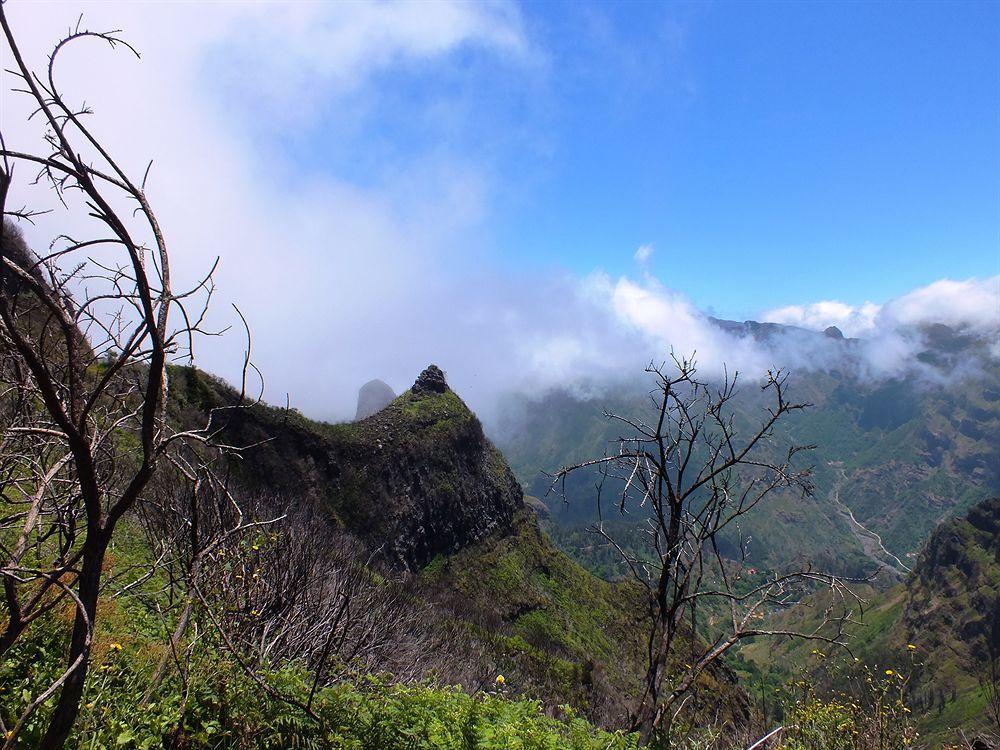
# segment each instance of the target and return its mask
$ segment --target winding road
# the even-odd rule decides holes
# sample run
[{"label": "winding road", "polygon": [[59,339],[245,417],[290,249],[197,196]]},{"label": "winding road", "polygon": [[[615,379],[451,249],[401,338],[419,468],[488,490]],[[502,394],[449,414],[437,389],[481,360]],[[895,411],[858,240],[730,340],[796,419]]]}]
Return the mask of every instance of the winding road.
[{"label": "winding road", "polygon": [[897,577],[902,577],[911,570],[895,555],[886,548],[880,535],[868,529],[857,520],[853,512],[840,498],[840,490],[847,478],[846,474],[842,468],[837,467],[840,477],[831,489],[829,496],[830,501],[838,511],[848,519],[850,527],[864,552],[871,560],[884,567]]}]

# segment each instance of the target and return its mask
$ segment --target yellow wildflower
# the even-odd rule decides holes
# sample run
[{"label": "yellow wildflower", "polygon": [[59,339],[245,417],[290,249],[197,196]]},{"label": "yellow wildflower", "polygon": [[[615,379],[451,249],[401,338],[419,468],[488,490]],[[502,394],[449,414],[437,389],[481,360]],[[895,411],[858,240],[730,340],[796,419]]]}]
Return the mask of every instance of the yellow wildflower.
[{"label": "yellow wildflower", "polygon": [[888,669],[884,671],[887,676],[892,676],[894,673],[895,672],[891,669]]},{"label": "yellow wildflower", "polygon": [[505,677],[501,674],[497,676],[495,681],[497,685],[504,685],[505,683]]}]

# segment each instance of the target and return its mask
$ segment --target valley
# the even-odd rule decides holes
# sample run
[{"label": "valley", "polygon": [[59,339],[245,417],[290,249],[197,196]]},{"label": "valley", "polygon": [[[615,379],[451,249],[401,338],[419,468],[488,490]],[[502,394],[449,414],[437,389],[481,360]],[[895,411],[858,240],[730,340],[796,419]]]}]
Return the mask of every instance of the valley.
[{"label": "valley", "polygon": [[167,2],[0,2],[0,750],[1000,750],[1000,289],[996,176],[1000,173],[1000,2],[891,2],[402,0]]},{"label": "valley", "polygon": [[876,533],[864,527],[855,517],[853,512],[840,499],[841,490],[847,478],[841,469],[841,476],[832,487],[828,496],[830,504],[849,519],[853,531],[856,539],[869,559],[877,566],[884,567],[889,575],[896,580],[911,571],[901,560],[886,549],[880,536]]}]

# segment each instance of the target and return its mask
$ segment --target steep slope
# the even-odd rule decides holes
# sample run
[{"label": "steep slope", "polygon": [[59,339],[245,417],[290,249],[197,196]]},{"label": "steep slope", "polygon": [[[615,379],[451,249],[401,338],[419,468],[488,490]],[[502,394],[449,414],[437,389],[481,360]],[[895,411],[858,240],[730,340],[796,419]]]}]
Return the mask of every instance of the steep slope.
[{"label": "steep slope", "polygon": [[[778,427],[775,440],[818,445],[809,460],[814,465],[816,490],[813,498],[777,497],[750,520],[745,531],[755,539],[750,552],[758,566],[778,567],[793,561],[808,560],[819,566],[857,575],[881,565],[903,574],[937,523],[1000,491],[1000,447],[992,436],[1000,432],[1000,374],[986,341],[943,326],[932,326],[921,333],[925,348],[920,357],[936,378],[870,381],[860,378],[855,368],[792,372],[791,397],[814,405]],[[648,381],[639,379],[598,390],[598,394],[584,397],[558,390],[531,397],[512,397],[496,430],[499,444],[528,492],[544,498],[548,482],[544,472],[603,454],[619,434],[621,426],[604,419],[604,410],[633,416],[649,412]],[[557,537],[575,537],[575,531],[593,519],[593,478],[582,473],[567,486],[570,503],[548,502]],[[784,334],[781,325],[717,322],[729,332],[762,340]],[[761,406],[752,385],[745,382],[736,407],[738,420],[751,420]],[[851,363],[857,341],[803,331],[792,331],[798,337],[814,337],[842,350],[845,363]],[[585,553],[577,557],[590,564]]]},{"label": "steep slope", "polygon": [[[923,716],[926,731],[944,732],[951,727],[979,727],[989,725],[982,685],[988,654],[1000,654],[1000,498],[992,498],[972,508],[965,517],[947,522],[936,530],[921,553],[913,573],[906,581],[904,602],[899,618],[890,626],[884,642],[891,649],[905,642],[917,644],[924,657],[915,675],[911,691],[915,707]],[[1000,733],[1000,726],[992,726],[993,730]]]},{"label": "steep slope", "polygon": [[[440,369],[430,365],[409,389],[379,412],[358,422],[334,425],[312,422],[297,413],[260,404],[238,409],[219,408],[238,403],[238,394],[220,381],[192,368],[175,370],[172,380],[178,421],[195,424],[213,410],[228,443],[252,446],[232,468],[239,484],[278,503],[306,504],[338,530],[357,537],[415,584],[415,607],[427,607],[428,623],[451,658],[442,660],[431,677],[478,690],[503,673],[508,690],[541,699],[552,711],[562,704],[572,705],[606,727],[621,728],[634,701],[645,666],[642,613],[638,590],[630,584],[612,584],[591,574],[552,545],[539,528],[535,514],[525,506],[522,490],[501,454],[485,436],[479,421],[447,384]],[[722,719],[743,720],[745,700],[731,673],[721,668],[703,681],[699,697],[690,702],[691,710],[710,709]]]},{"label": "steep slope", "polygon": [[[413,387],[377,413],[359,422],[334,425],[309,421],[296,412],[262,405],[216,411],[215,424],[225,425],[225,439],[233,445],[252,446],[234,469],[241,482],[255,491],[314,505],[337,526],[352,533],[374,548],[380,548],[394,564],[412,571],[426,565],[435,555],[453,553],[490,534],[510,532],[514,514],[523,506],[522,491],[498,450],[486,439],[479,420],[447,385],[440,370],[432,365],[420,375]],[[172,380],[179,419],[195,424],[213,409],[238,403],[238,395],[225,384],[193,368],[177,369]]]},{"label": "steep slope", "polygon": [[[525,507],[521,488],[498,450],[485,437],[480,422],[448,386],[441,371],[432,365],[420,375],[413,387],[376,414],[359,422],[335,425],[312,422],[297,413],[260,404],[238,409],[223,408],[238,403],[238,393],[216,379],[194,369],[177,369],[172,376],[177,420],[195,425],[213,410],[228,443],[253,446],[231,468],[240,485],[281,505],[290,502],[307,505],[338,530],[357,537],[415,583],[415,607],[427,607],[428,625],[437,632],[436,642],[449,653],[429,676],[477,691],[503,673],[509,690],[538,698],[553,711],[559,704],[571,704],[607,727],[622,727],[644,671],[643,632],[636,588],[609,583],[589,573],[556,548],[539,529],[535,515]],[[713,709],[722,701],[731,716],[740,717],[744,700],[730,673],[721,670],[710,678]]]},{"label": "steep slope", "polygon": [[[978,503],[964,517],[950,520],[938,526],[917,558],[914,568],[904,582],[882,593],[869,587],[859,588],[859,594],[870,600],[861,624],[852,630],[851,643],[853,654],[880,674],[888,667],[907,680],[907,700],[928,747],[957,740],[957,729],[972,732],[985,728],[1000,733],[1000,726],[992,726],[983,685],[989,653],[1000,654],[1000,497]],[[828,667],[824,660],[816,660],[814,644],[787,641],[778,643],[757,643],[743,652],[763,670],[785,669],[787,674],[801,667],[810,671],[832,688],[845,688],[844,673]],[[788,625],[800,628],[825,608],[823,595],[808,603],[814,606],[790,611]]]}]

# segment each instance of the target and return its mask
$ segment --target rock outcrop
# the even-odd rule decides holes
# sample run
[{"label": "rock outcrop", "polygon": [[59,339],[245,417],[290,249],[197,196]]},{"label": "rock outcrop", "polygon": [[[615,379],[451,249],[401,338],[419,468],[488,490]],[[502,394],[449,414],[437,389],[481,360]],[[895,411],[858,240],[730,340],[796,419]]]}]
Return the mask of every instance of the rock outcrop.
[{"label": "rock outcrop", "polygon": [[[284,500],[310,504],[337,526],[360,538],[398,567],[416,571],[439,554],[451,554],[494,533],[509,532],[515,515],[524,505],[522,489],[499,451],[489,442],[477,417],[449,387],[441,370],[433,365],[420,374],[413,387],[374,414],[357,422],[333,425],[310,422],[294,412],[261,405],[229,412],[226,440],[235,444],[254,445],[232,469],[238,480],[247,487],[265,489]],[[238,395],[220,381],[191,368],[178,368],[172,379],[175,407],[191,411],[191,417],[176,415],[180,422],[193,420],[217,406],[236,401]]]},{"label": "rock outcrop", "polygon": [[362,386],[358,394],[357,406],[355,420],[362,420],[377,413],[387,406],[395,399],[396,395],[390,386],[380,379],[373,379]]},{"label": "rock outcrop", "polygon": [[420,394],[435,393],[442,394],[449,390],[444,373],[440,368],[433,364],[431,364],[419,375],[411,390],[415,394]]},{"label": "rock outcrop", "polygon": [[412,388],[372,417],[339,435],[334,448],[339,468],[337,509],[348,528],[371,543],[382,545],[393,562],[414,571],[440,554],[451,554],[492,534],[510,530],[515,513],[524,507],[521,488],[500,452],[486,439],[481,423],[449,386],[441,369],[432,365],[421,373]]}]

